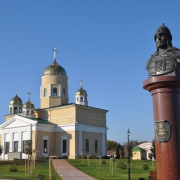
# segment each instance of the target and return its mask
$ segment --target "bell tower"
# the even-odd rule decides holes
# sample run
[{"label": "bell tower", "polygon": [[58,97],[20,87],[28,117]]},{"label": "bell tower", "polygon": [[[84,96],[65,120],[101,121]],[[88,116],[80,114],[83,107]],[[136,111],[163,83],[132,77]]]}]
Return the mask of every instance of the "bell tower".
[{"label": "bell tower", "polygon": [[54,53],[54,62],[49,66],[45,69],[42,78],[42,84],[40,88],[40,107],[43,108],[47,108],[62,105],[68,104],[68,78],[65,69],[56,62],[56,53],[58,52],[56,48],[53,49]]}]

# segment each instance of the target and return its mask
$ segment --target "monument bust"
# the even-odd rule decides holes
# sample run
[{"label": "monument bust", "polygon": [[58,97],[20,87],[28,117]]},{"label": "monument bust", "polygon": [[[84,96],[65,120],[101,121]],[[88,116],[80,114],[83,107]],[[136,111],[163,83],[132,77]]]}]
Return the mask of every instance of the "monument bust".
[{"label": "monument bust", "polygon": [[180,49],[176,48],[172,46],[172,36],[170,30],[163,24],[163,25],[157,29],[157,30],[154,37],[156,44],[156,51],[147,62],[146,67],[146,68],[148,71],[149,77],[160,76],[180,76]]}]

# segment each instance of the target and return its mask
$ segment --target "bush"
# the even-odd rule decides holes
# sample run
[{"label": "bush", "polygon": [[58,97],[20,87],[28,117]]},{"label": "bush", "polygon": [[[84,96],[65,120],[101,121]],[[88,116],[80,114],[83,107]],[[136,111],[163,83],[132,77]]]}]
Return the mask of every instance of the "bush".
[{"label": "bush", "polygon": [[105,159],[109,159],[111,157],[107,156],[104,156],[101,158]]},{"label": "bush", "polygon": [[40,174],[38,174],[37,179],[40,180],[44,180],[45,176],[46,175]]},{"label": "bush", "polygon": [[127,167],[127,166],[124,162],[122,162],[118,164],[118,168],[123,169],[121,170],[125,170]]},{"label": "bush", "polygon": [[106,164],[106,161],[104,160],[102,160],[102,164]]},{"label": "bush", "polygon": [[141,167],[145,170],[148,170],[149,168],[150,167],[146,164],[145,164]]},{"label": "bush", "polygon": [[12,165],[9,169],[10,172],[17,172],[18,171],[17,167],[16,167]]}]

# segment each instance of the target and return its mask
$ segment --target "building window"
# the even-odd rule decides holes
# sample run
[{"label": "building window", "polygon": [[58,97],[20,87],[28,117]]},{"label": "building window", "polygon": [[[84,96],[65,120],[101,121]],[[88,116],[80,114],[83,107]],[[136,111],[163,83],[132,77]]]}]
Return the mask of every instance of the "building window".
[{"label": "building window", "polygon": [[86,139],[85,143],[86,151],[87,152],[89,152],[89,139]]},{"label": "building window", "polygon": [[22,108],[20,106],[19,111],[20,114],[22,112]]},{"label": "building window", "polygon": [[17,114],[18,110],[17,112],[17,107],[14,107],[14,114]]},{"label": "building window", "polygon": [[49,153],[47,152],[48,144],[48,140],[44,140],[44,145],[43,148],[44,146],[43,152],[45,153]]},{"label": "building window", "polygon": [[57,88],[53,88],[53,96],[57,96]]},{"label": "building window", "polygon": [[65,96],[65,88],[63,88],[62,95],[64,98]]},{"label": "building window", "polygon": [[12,106],[10,109],[10,114],[12,114]]},{"label": "building window", "polygon": [[34,114],[34,111],[31,111],[31,114]]},{"label": "building window", "polygon": [[18,141],[14,141],[14,152],[18,152]]},{"label": "building window", "polygon": [[67,140],[63,140],[63,142],[62,153],[66,153],[67,151]]},{"label": "building window", "polygon": [[9,142],[6,142],[5,145],[5,153],[6,155],[9,151]]},{"label": "building window", "polygon": [[87,98],[85,96],[85,101],[87,101]]},{"label": "building window", "polygon": [[47,95],[47,89],[45,87],[44,92],[44,97],[48,96]]},{"label": "building window", "polygon": [[82,98],[81,96],[80,101],[83,101],[83,97]]},{"label": "building window", "polygon": [[27,152],[26,151],[27,146],[28,148],[27,142],[25,139],[23,142],[23,153]]},{"label": "building window", "polygon": [[29,115],[29,110],[27,110],[26,114]]},{"label": "building window", "polygon": [[98,140],[95,140],[95,151],[97,154],[98,148]]}]

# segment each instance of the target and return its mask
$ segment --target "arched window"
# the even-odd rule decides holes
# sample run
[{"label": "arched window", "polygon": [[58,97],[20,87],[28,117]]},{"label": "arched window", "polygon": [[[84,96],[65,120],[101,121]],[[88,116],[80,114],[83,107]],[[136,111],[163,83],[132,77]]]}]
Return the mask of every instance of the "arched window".
[{"label": "arched window", "polygon": [[81,96],[80,101],[83,101],[83,97],[82,98]]},{"label": "arched window", "polygon": [[12,114],[12,106],[10,109],[10,114]]},{"label": "arched window", "polygon": [[44,97],[48,96],[47,95],[47,89],[45,87],[44,92]]},{"label": "arched window", "polygon": [[85,96],[85,101],[87,101],[87,98]]},{"label": "arched window", "polygon": [[63,88],[62,96],[65,97],[65,88]]},{"label": "arched window", "polygon": [[17,107],[14,107],[14,114],[17,114]]},{"label": "arched window", "polygon": [[34,114],[34,111],[31,111],[31,114]]},{"label": "arched window", "polygon": [[29,115],[29,110],[27,110],[26,114]]},{"label": "arched window", "polygon": [[57,96],[57,88],[53,88],[53,96]]},{"label": "arched window", "polygon": [[19,113],[23,112],[22,111],[21,106],[19,109]]}]

